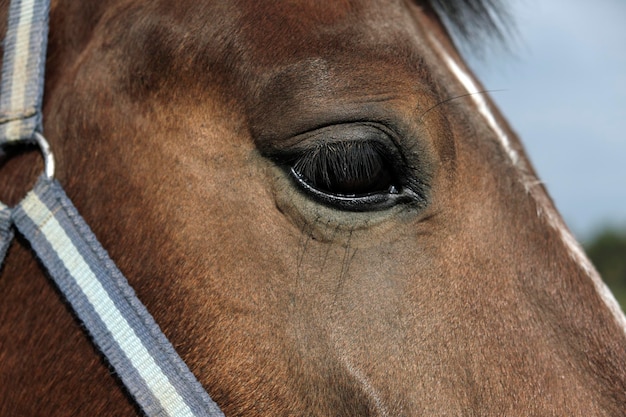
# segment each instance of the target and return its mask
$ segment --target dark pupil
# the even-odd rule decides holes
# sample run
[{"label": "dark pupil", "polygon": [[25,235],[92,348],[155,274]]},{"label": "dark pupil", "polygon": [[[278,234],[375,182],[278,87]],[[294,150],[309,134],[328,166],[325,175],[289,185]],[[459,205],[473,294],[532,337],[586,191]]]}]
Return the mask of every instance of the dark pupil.
[{"label": "dark pupil", "polygon": [[375,142],[339,142],[326,144],[309,151],[299,158],[294,165],[294,169],[314,187],[321,191],[331,194],[342,195],[365,195],[388,191],[393,184],[393,177],[388,163],[384,156],[384,148]]}]

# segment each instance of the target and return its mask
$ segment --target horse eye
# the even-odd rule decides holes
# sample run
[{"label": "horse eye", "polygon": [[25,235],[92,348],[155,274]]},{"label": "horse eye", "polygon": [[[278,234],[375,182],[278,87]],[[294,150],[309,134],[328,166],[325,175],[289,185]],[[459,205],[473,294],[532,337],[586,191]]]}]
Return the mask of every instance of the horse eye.
[{"label": "horse eye", "polygon": [[296,159],[291,168],[291,174],[296,182],[304,191],[323,203],[343,210],[358,211],[378,210],[386,208],[398,202],[399,197],[406,197],[406,193],[402,193],[397,173],[394,169],[392,159],[383,145],[373,141],[342,141],[327,143],[306,151]]}]

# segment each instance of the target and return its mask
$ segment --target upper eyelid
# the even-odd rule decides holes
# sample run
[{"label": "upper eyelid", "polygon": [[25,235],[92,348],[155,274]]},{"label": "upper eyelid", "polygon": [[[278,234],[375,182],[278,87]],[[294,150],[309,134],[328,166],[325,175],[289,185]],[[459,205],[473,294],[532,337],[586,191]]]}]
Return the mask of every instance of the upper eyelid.
[{"label": "upper eyelid", "polygon": [[303,153],[316,148],[323,143],[343,142],[354,141],[371,141],[375,140],[385,146],[393,154],[400,153],[399,141],[395,132],[384,125],[376,122],[366,121],[358,121],[352,122],[342,123],[319,127],[309,131],[298,134],[288,139],[282,140],[279,147],[276,145],[265,147],[260,151],[271,158],[284,159],[280,157]]}]

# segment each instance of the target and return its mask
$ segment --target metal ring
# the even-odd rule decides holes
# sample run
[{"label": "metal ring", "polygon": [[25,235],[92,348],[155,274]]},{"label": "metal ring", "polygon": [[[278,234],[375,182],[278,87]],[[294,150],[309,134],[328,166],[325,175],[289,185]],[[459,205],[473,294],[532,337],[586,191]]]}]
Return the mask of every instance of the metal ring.
[{"label": "metal ring", "polygon": [[44,172],[48,180],[52,180],[54,176],[55,166],[54,157],[50,147],[47,141],[41,133],[35,131],[34,137],[39,147],[43,157],[44,161]]}]

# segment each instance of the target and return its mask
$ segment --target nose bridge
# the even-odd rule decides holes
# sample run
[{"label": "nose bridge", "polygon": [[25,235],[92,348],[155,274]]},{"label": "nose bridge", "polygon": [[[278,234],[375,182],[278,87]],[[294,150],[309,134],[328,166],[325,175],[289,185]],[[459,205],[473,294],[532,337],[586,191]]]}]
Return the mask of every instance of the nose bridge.
[{"label": "nose bridge", "polygon": [[[614,297],[593,266],[579,243],[565,224],[537,175],[518,138],[493,104],[484,89],[470,71],[456,52],[430,32],[427,37],[431,46],[447,73],[447,77],[453,79],[462,96],[467,94],[470,107],[469,112],[479,117],[476,121],[485,125],[504,156],[508,171],[523,188],[518,190],[519,198],[530,203],[525,213],[521,213],[525,221],[536,225],[538,233],[555,236],[545,248],[548,254],[537,259],[538,263],[546,262],[550,259],[559,259],[561,265],[568,265],[565,271],[582,277],[592,284],[594,291],[615,322],[622,332],[626,332],[626,318]],[[553,279],[561,280],[567,272],[563,271],[554,271],[554,265],[546,265]]]},{"label": "nose bridge", "polygon": [[614,297],[593,266],[582,248],[564,222],[531,166],[528,158],[524,154],[519,141],[512,133],[503,118],[496,114],[472,75],[461,67],[459,63],[446,52],[441,43],[431,36],[431,39],[450,71],[469,94],[477,111],[494,134],[503,150],[506,154],[510,163],[515,167],[516,173],[526,192],[536,205],[536,214],[542,221],[545,227],[552,229],[558,235],[558,244],[549,249],[568,257],[579,272],[587,276],[591,281],[597,293],[611,312],[620,327],[626,331],[626,319]]},{"label": "nose bridge", "polygon": [[546,189],[537,184],[528,191],[537,205],[537,214],[547,227],[553,230],[557,237],[557,245],[553,250],[558,251],[564,256],[567,256],[567,260],[576,274],[583,276],[585,280],[591,283],[594,291],[620,330],[622,334],[626,334],[626,318],[618,302],[593,265],[581,246],[567,226],[548,195]]}]

